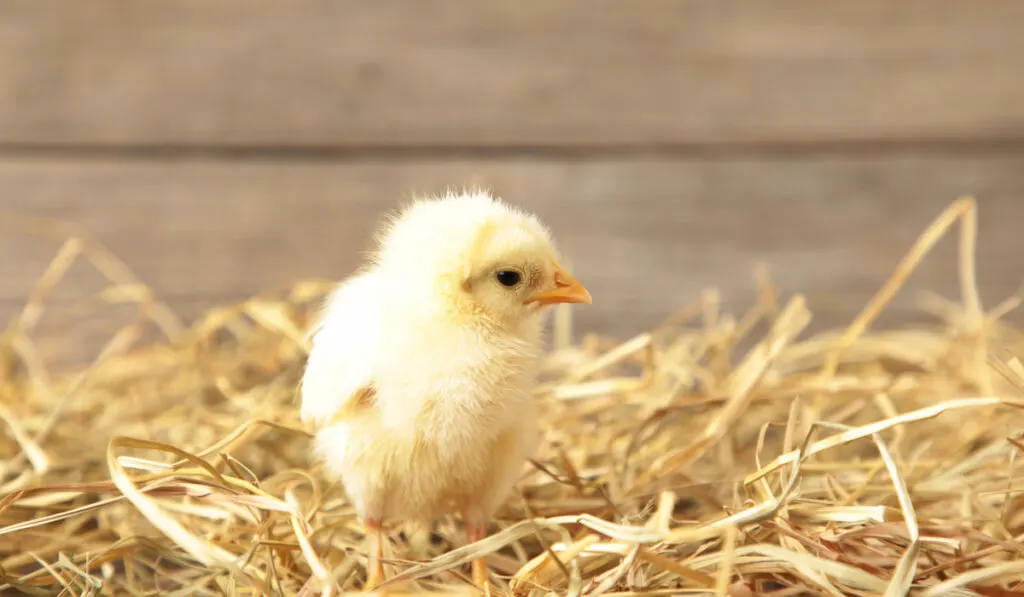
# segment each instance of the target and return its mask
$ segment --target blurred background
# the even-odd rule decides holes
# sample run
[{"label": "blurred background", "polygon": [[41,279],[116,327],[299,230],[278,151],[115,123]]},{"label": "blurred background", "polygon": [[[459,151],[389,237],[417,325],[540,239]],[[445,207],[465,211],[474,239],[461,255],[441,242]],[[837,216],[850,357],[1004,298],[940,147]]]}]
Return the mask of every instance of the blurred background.
[{"label": "blurred background", "polygon": [[[109,247],[187,322],[210,307],[309,278],[342,278],[356,266],[382,213],[411,196],[478,184],[539,213],[551,226],[596,303],[576,310],[577,329],[626,338],[668,317],[712,287],[719,289],[725,309],[740,313],[756,297],[755,268],[763,263],[782,292],[806,294],[818,328],[845,324],[859,311],[925,227],[960,194],[976,195],[980,206],[979,281],[987,308],[1015,293],[1024,279],[1024,202],[1024,2],[949,3],[873,0],[847,3],[563,0],[508,3],[292,0],[274,3],[190,0],[162,3],[96,0],[70,3],[6,2],[0,5],[0,203],[6,222],[0,233],[0,318],[16,315],[63,240],[23,229],[13,214],[71,222]],[[955,233],[919,269],[882,323],[914,319],[918,291],[931,290],[958,301]],[[112,310],[97,309],[68,326],[56,314],[49,327],[61,358],[87,358],[111,332]],[[79,264],[54,294],[53,311],[78,303],[103,287],[101,276]]]}]

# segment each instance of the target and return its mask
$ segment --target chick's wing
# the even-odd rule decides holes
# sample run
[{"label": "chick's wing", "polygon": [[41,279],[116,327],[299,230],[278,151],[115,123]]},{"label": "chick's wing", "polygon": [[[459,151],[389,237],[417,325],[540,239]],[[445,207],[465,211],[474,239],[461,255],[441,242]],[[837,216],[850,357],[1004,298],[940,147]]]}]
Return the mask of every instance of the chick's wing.
[{"label": "chick's wing", "polygon": [[381,320],[379,302],[377,298],[377,280],[373,272],[368,272],[352,277],[341,284],[329,298],[318,323],[312,331],[312,348],[300,387],[301,399],[300,416],[304,423],[314,422],[319,428],[355,408],[365,406],[374,396],[373,378],[374,361],[379,349]]}]

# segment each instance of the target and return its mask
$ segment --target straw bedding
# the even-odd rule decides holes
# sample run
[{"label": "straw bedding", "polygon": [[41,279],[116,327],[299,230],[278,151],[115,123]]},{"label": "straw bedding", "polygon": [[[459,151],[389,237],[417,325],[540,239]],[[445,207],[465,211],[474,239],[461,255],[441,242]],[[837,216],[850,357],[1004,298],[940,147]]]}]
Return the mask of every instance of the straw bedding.
[{"label": "straw bedding", "polygon": [[[547,439],[484,541],[467,546],[459,519],[441,520],[433,529],[395,528],[387,552],[390,591],[470,594],[468,560],[486,551],[498,592],[519,595],[901,595],[1011,595],[1024,574],[1020,454],[1024,374],[1021,334],[1000,320],[1014,300],[983,312],[974,287],[975,203],[967,197],[953,204],[922,235],[850,328],[812,337],[804,332],[812,316],[801,296],[780,299],[764,279],[757,304],[737,316],[720,313],[710,292],[677,317],[620,345],[591,336],[569,345],[567,314],[557,313],[554,345],[539,392]],[[309,435],[296,420],[295,392],[307,346],[304,331],[330,284],[311,282],[211,311],[186,330],[152,294],[94,243],[70,239],[3,340],[0,362],[0,588],[36,595],[334,595],[359,589],[364,575],[360,527],[339,488],[310,458]],[[47,371],[35,349],[33,330],[48,289],[75,260],[88,259],[112,277],[108,297],[138,300],[139,323],[117,331],[90,367],[63,375]],[[962,303],[933,302],[938,325],[872,331],[871,323],[934,243],[960,222]],[[163,340],[142,344],[135,341],[144,327],[161,330]]]}]

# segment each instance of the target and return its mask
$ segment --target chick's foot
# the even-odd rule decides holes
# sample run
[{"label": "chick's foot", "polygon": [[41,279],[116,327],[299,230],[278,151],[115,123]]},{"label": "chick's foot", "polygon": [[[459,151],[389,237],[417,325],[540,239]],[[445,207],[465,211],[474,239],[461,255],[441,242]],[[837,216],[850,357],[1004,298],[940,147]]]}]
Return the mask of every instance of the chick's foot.
[{"label": "chick's foot", "polygon": [[383,544],[384,540],[380,520],[366,518],[363,522],[366,529],[368,565],[367,566],[367,579],[364,586],[364,590],[368,592],[376,589],[384,580],[384,572],[382,560],[383,556]]}]

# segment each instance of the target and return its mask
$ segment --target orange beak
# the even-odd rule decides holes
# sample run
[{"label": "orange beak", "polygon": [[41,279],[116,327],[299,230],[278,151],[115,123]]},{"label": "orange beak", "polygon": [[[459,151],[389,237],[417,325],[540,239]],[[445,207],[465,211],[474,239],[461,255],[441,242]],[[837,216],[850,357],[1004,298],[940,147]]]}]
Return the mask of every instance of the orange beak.
[{"label": "orange beak", "polygon": [[559,265],[555,263],[555,288],[532,296],[525,301],[526,305],[534,302],[545,305],[564,303],[592,303],[591,295],[585,287]]}]

